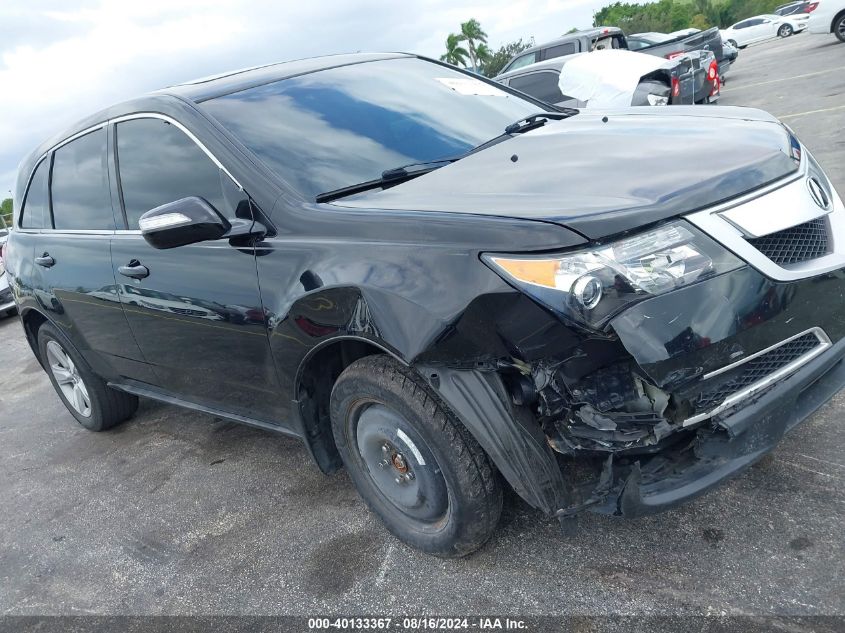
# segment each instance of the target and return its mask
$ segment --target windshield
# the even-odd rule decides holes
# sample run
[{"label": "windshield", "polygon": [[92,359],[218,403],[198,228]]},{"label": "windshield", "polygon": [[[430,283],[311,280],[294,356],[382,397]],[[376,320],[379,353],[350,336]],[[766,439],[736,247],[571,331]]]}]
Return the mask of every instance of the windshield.
[{"label": "windshield", "polygon": [[216,118],[283,180],[309,199],[321,193],[380,178],[383,171],[406,164],[455,157],[502,133],[507,125],[544,108],[492,85],[440,65],[414,58],[401,58],[348,65],[286,79],[205,101],[200,106]]}]

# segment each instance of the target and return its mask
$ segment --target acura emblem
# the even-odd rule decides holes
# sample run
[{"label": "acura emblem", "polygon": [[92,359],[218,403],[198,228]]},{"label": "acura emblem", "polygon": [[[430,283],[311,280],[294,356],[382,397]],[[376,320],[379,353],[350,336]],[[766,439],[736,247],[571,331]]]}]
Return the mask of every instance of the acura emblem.
[{"label": "acura emblem", "polygon": [[830,205],[830,200],[827,193],[815,177],[812,177],[807,179],[807,184],[810,194],[817,205],[821,208],[827,210]]}]

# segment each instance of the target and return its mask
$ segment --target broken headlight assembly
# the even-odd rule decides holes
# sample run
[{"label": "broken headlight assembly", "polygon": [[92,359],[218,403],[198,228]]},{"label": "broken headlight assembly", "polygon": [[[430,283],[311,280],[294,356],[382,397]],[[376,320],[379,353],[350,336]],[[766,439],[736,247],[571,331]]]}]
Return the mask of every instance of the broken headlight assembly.
[{"label": "broken headlight assembly", "polygon": [[600,329],[616,314],[631,304],[744,266],[742,261],[694,227],[683,221],[678,221],[629,237],[566,254],[533,256],[496,254],[482,254],[483,261],[519,289],[554,311],[594,329]]}]

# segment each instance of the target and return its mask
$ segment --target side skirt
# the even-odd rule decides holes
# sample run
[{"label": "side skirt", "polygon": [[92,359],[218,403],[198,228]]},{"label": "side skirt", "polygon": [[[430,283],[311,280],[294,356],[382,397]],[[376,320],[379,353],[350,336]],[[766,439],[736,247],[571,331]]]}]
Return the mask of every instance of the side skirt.
[{"label": "side skirt", "polygon": [[134,381],[119,382],[107,382],[109,387],[132,394],[188,409],[208,414],[242,424],[303,440],[301,434],[268,421],[256,419],[199,404],[159,391],[147,385]]}]

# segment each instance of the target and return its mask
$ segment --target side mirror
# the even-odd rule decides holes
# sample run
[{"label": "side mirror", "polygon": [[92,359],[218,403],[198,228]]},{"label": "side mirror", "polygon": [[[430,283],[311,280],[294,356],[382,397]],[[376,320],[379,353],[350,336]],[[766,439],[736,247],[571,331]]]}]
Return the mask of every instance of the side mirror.
[{"label": "side mirror", "polygon": [[141,232],[146,241],[155,249],[168,249],[201,242],[220,239],[232,229],[231,223],[225,218],[210,204],[201,197],[191,196],[157,207],[143,214],[138,222]]}]

